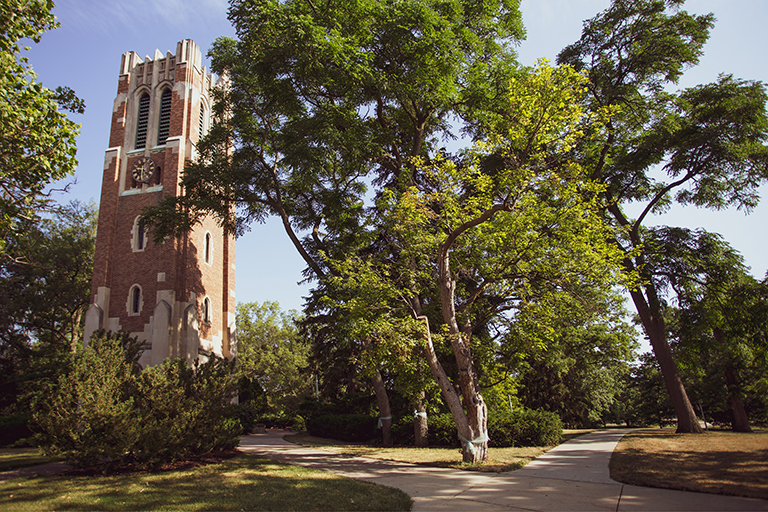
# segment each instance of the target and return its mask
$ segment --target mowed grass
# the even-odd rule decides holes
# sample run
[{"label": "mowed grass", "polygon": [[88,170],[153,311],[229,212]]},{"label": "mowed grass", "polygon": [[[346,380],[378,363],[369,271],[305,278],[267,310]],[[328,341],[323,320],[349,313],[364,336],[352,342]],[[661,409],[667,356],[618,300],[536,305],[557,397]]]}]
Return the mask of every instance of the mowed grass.
[{"label": "mowed grass", "polygon": [[759,430],[752,433],[736,433],[729,431],[713,431],[703,434],[675,434],[673,429],[646,429],[628,434],[619,442],[611,460],[611,477],[618,481],[635,485],[768,499],[768,430]]},{"label": "mowed grass", "polygon": [[41,454],[39,448],[0,448],[0,472],[26,467],[56,462],[62,459],[59,458],[47,457]]},{"label": "mowed grass", "polygon": [[304,446],[317,448],[345,456],[364,457],[376,459],[397,461],[430,466],[443,467],[489,472],[499,472],[516,470],[522,467],[532,460],[549,450],[553,446],[541,447],[489,448],[489,460],[487,464],[466,464],[462,462],[461,450],[457,448],[434,447],[426,448],[418,448],[407,446],[400,446],[389,448],[378,446],[351,443],[316,437],[303,433],[284,436],[285,440]]},{"label": "mowed grass", "polygon": [[280,463],[251,455],[241,454],[227,460],[187,469],[153,473],[138,473],[103,476],[68,474],[45,477],[21,478],[0,483],[0,511],[88,510],[172,510],[193,511],[216,510],[285,510],[308,511],[335,510],[391,510],[410,511],[412,501],[409,496],[399,490],[337,476],[333,474]]}]

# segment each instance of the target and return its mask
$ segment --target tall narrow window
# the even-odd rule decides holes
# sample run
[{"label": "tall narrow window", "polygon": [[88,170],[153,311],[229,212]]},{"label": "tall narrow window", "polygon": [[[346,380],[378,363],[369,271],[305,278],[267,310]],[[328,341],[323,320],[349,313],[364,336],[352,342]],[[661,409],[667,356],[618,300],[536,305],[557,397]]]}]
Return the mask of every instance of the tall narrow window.
[{"label": "tall narrow window", "polygon": [[139,314],[140,310],[141,302],[141,291],[140,286],[136,285],[132,288],[131,295],[131,314]]},{"label": "tall narrow window", "polygon": [[205,121],[205,110],[203,106],[201,105],[200,111],[199,128],[199,140],[200,138],[201,140],[204,135]]},{"label": "tall narrow window", "polygon": [[205,235],[204,252],[204,261],[207,263],[211,263],[211,249],[212,251],[211,242],[211,234],[207,232]]},{"label": "tall narrow window", "polygon": [[140,97],[137,118],[137,129],[136,134],[135,149],[141,149],[146,147],[147,130],[149,113],[150,99],[149,95],[147,93],[143,93]]},{"label": "tall narrow window", "polygon": [[161,98],[160,113],[158,128],[158,145],[164,145],[169,134],[171,103],[172,93],[170,89],[165,89],[162,94]]},{"label": "tall narrow window", "polygon": [[143,250],[145,245],[145,230],[143,225],[139,224],[138,223],[137,229],[138,227],[137,249],[139,250]]},{"label": "tall narrow window", "polygon": [[206,297],[203,302],[203,322],[207,324],[211,323],[211,303],[210,298]]}]

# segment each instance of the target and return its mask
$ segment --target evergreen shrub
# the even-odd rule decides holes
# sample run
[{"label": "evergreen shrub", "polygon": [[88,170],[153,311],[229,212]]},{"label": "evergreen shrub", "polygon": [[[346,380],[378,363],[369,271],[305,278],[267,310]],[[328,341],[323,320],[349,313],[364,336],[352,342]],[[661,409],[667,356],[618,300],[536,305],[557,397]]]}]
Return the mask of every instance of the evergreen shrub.
[{"label": "evergreen shrub", "polygon": [[45,453],[62,456],[82,467],[117,466],[130,462],[142,467],[149,467],[211,451],[232,449],[238,444],[241,427],[235,416],[232,401],[237,388],[231,365],[227,360],[214,358],[204,363],[196,362],[192,369],[182,359],[166,360],[162,365],[140,370],[137,362],[141,352],[139,341],[124,334],[116,335],[100,333],[85,350],[71,353],[71,364],[48,389],[47,397],[37,403],[33,417],[40,430],[39,440]]},{"label": "evergreen shrub", "polygon": [[309,434],[314,436],[334,439],[343,441],[366,442],[377,437],[376,427],[379,419],[365,415],[342,414],[336,415],[325,415],[319,416],[309,419],[306,423]]}]

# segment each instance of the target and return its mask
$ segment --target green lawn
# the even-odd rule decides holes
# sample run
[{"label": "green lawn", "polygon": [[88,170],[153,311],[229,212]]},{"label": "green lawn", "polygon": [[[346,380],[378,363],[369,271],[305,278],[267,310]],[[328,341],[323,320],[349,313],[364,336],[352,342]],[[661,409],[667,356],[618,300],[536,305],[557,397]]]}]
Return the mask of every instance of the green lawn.
[{"label": "green lawn", "polygon": [[190,469],[153,473],[137,473],[108,476],[74,475],[62,475],[12,480],[0,483],[0,511],[49,510],[318,510],[387,510],[410,511],[412,500],[402,491],[346,478],[327,473],[284,464],[254,456],[241,454],[230,459]]},{"label": "green lawn", "polygon": [[0,448],[0,471],[7,471],[19,468],[44,464],[61,460],[60,458],[55,458],[43,456],[38,448]]}]

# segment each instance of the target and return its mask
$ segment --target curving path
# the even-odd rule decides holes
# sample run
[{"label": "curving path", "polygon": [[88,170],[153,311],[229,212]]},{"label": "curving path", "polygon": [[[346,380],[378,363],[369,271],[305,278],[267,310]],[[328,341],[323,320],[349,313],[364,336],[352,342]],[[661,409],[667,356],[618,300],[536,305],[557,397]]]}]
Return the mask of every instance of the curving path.
[{"label": "curving path", "polygon": [[414,499],[413,511],[690,511],[768,511],[768,500],[762,500],[632,486],[610,480],[608,465],[614,446],[627,431],[603,431],[585,435],[558,446],[517,471],[504,473],[483,473],[441,468],[433,468],[404,463],[363,458],[346,457],[321,450],[298,446],[281,439],[286,432],[282,430],[243,436],[239,448],[243,451],[290,463],[333,472],[344,476],[401,489]]}]

